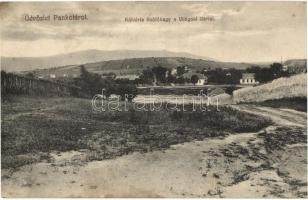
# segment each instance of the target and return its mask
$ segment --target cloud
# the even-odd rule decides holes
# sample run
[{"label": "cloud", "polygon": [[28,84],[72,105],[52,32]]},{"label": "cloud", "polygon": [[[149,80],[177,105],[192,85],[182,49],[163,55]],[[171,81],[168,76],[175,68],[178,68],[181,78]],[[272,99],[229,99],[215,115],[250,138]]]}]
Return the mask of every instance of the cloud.
[{"label": "cloud", "polygon": [[[306,41],[306,3],[302,2],[55,2],[30,2],[26,3],[17,2],[13,3],[0,3],[0,13],[2,29],[2,41],[5,55],[23,54],[16,50],[16,44],[21,49],[33,49],[23,52],[31,57],[32,53],[38,55],[63,53],[86,49],[101,49],[105,50],[122,49],[164,49],[176,51],[184,51],[224,60],[234,59],[239,60],[251,60],[254,55],[250,52],[257,52],[255,60],[259,60],[273,58],[279,54],[287,55],[287,51],[294,56],[294,51],[285,49],[286,42],[296,41],[301,43]],[[124,23],[124,17],[149,17],[173,17],[214,16],[215,22],[171,23]],[[87,14],[89,21],[61,22],[25,22],[23,18],[24,14]],[[297,51],[298,56],[306,55],[306,43],[303,45],[291,44]],[[269,49],[266,55],[261,55]],[[49,47],[52,42],[53,48]]]},{"label": "cloud", "polygon": [[[9,31],[11,30],[2,32],[2,39],[9,40],[19,40],[23,41],[24,40],[28,41],[32,41],[40,39],[42,36],[42,34],[35,33],[31,32],[15,31]],[[49,36],[49,34],[46,35]]]}]

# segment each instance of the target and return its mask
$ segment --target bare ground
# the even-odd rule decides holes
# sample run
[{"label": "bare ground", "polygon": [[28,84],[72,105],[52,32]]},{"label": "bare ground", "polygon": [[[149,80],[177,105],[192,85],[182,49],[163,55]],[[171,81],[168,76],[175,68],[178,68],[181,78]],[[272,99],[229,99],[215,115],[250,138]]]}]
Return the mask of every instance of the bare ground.
[{"label": "bare ground", "polygon": [[307,197],[307,154],[306,113],[291,110],[260,107],[249,105],[242,105],[235,108],[244,111],[271,118],[275,124],[257,133],[246,133],[230,135],[226,137],[208,139],[175,145],[164,151],[157,151],[146,153],[135,153],[110,160],[88,162],[86,158],[90,152],[86,150],[72,151],[52,154],[52,158],[39,163],[23,166],[18,171],[2,170],[2,196],[7,197],[242,197]]}]

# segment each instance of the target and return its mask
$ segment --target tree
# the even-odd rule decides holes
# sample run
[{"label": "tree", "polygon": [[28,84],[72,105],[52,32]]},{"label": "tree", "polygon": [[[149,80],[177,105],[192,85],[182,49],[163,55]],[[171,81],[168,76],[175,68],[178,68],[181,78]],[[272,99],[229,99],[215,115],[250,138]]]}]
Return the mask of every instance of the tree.
[{"label": "tree", "polygon": [[178,84],[184,84],[185,82],[185,81],[184,77],[180,76],[182,77],[177,78],[175,82]]},{"label": "tree", "polygon": [[177,76],[181,77],[181,75],[182,77],[185,72],[185,66],[178,66],[177,69]]},{"label": "tree", "polygon": [[96,94],[101,94],[103,88],[104,90],[105,88],[104,95],[108,98],[111,94],[115,94],[120,95],[122,101],[126,99],[131,102],[137,95],[137,89],[133,81],[131,81],[127,79],[120,80],[116,80],[109,78],[101,78],[101,76],[97,74],[93,73],[87,71],[83,65],[79,67],[81,73],[80,78],[75,79],[75,85],[79,86],[85,94],[92,96]]},{"label": "tree", "polygon": [[154,75],[151,69],[147,68],[148,69],[144,69],[139,79],[140,79],[139,82],[139,83],[144,84],[152,84],[154,80]]},{"label": "tree", "polygon": [[172,75],[171,70],[168,70],[167,79],[166,81],[169,83],[175,83],[176,79],[176,77]]},{"label": "tree", "polygon": [[167,82],[166,81],[166,75],[167,69],[163,67],[160,66],[152,68],[152,71],[158,82],[163,83]]},{"label": "tree", "polygon": [[116,94],[120,95],[122,101],[124,101],[126,98],[130,103],[137,95],[137,89],[135,85],[130,83],[128,84],[118,84],[117,87]]},{"label": "tree", "polygon": [[233,95],[233,91],[237,89],[235,86],[229,86],[231,87],[227,87],[225,91],[227,94],[232,95]]},{"label": "tree", "polygon": [[226,73],[223,69],[219,68],[215,68],[217,69],[212,70],[207,73],[208,77],[208,82],[218,84],[225,84],[226,82]]},{"label": "tree", "polygon": [[270,69],[272,73],[274,78],[278,78],[281,77],[282,73],[282,65],[279,63],[274,63],[270,65]]},{"label": "tree", "polygon": [[271,70],[272,69],[267,68],[263,68],[260,70],[260,74],[258,76],[259,81],[262,83],[268,82],[273,80],[274,78],[273,74]]},{"label": "tree", "polygon": [[86,70],[84,65],[81,65],[80,68],[80,77],[82,80],[86,80],[90,78],[90,72],[89,72]]},{"label": "tree", "polygon": [[32,72],[28,72],[25,76],[30,78],[34,78],[35,76]]},{"label": "tree", "polygon": [[199,79],[197,75],[192,75],[191,78],[191,82],[195,85],[198,81]]},{"label": "tree", "polygon": [[240,80],[242,77],[242,75],[243,71],[238,69],[233,68],[229,68],[231,69],[224,70],[225,78],[225,84],[238,84]]}]

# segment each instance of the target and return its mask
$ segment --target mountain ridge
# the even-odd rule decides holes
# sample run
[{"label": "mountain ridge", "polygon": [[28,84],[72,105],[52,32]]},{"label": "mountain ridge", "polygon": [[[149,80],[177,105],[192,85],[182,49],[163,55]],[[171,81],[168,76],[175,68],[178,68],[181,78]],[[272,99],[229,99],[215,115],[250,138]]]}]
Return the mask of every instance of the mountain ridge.
[{"label": "mountain ridge", "polygon": [[[197,59],[182,57],[149,57],[145,58],[135,58],[105,61],[83,64],[86,69],[90,72],[99,74],[103,75],[104,74],[113,73],[117,75],[138,74],[142,73],[144,69],[162,66],[168,69],[176,68],[180,66],[184,66],[188,67],[191,71],[199,71],[205,69],[228,68],[245,69],[253,65],[249,63],[243,63],[223,62],[207,60]],[[31,72],[38,76],[48,77],[51,73],[57,77],[76,77],[80,75],[80,70],[79,65],[70,65],[66,66],[52,68],[34,70]]]},{"label": "mountain ridge", "polygon": [[1,56],[1,69],[8,71],[23,71],[39,69],[46,69],[54,67],[64,66],[71,65],[78,65],[82,64],[99,62],[111,60],[115,60],[135,58],[163,57],[184,57],[196,59],[214,60],[214,59],[202,56],[200,56],[184,52],[175,52],[164,50],[153,50],[155,51],[147,50],[114,50],[108,51],[93,49],[79,51],[63,54],[59,54],[50,56],[38,57],[9,57]]}]

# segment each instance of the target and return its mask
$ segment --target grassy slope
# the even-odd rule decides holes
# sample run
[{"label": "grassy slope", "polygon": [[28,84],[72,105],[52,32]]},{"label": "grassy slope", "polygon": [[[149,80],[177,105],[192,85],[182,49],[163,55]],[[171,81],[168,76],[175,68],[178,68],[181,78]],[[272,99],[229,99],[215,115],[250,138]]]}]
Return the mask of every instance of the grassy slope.
[{"label": "grassy slope", "polygon": [[247,132],[256,131],[270,124],[269,121],[250,114],[244,113],[228,108],[221,108],[219,112],[213,109],[206,112],[173,112],[164,110],[157,112],[134,111],[132,110],[125,112],[92,112],[91,103],[89,99],[65,98],[46,98],[24,97],[19,97],[21,96],[3,100],[2,105],[2,125],[1,135],[2,143],[2,168],[12,168],[43,159],[48,159],[48,153],[52,151],[63,151],[85,149],[89,149],[93,154],[88,159],[98,160],[111,158],[129,153],[135,151],[145,152],[154,150],[167,148],[173,144],[181,143],[193,140],[202,140],[208,137],[223,136],[230,133],[239,132]]},{"label": "grassy slope", "polygon": [[275,108],[279,108],[292,109],[303,112],[307,112],[307,98],[305,97],[294,97],[292,98],[287,98],[268,100],[263,102],[259,102],[258,104],[264,106],[272,107]]},{"label": "grassy slope", "polygon": [[276,79],[271,82],[253,87],[248,87],[236,90],[233,92],[232,99],[233,103],[247,103],[251,102],[251,103],[267,101],[268,100],[299,97],[302,98],[307,98],[307,74],[299,74],[286,78],[280,78]]}]

